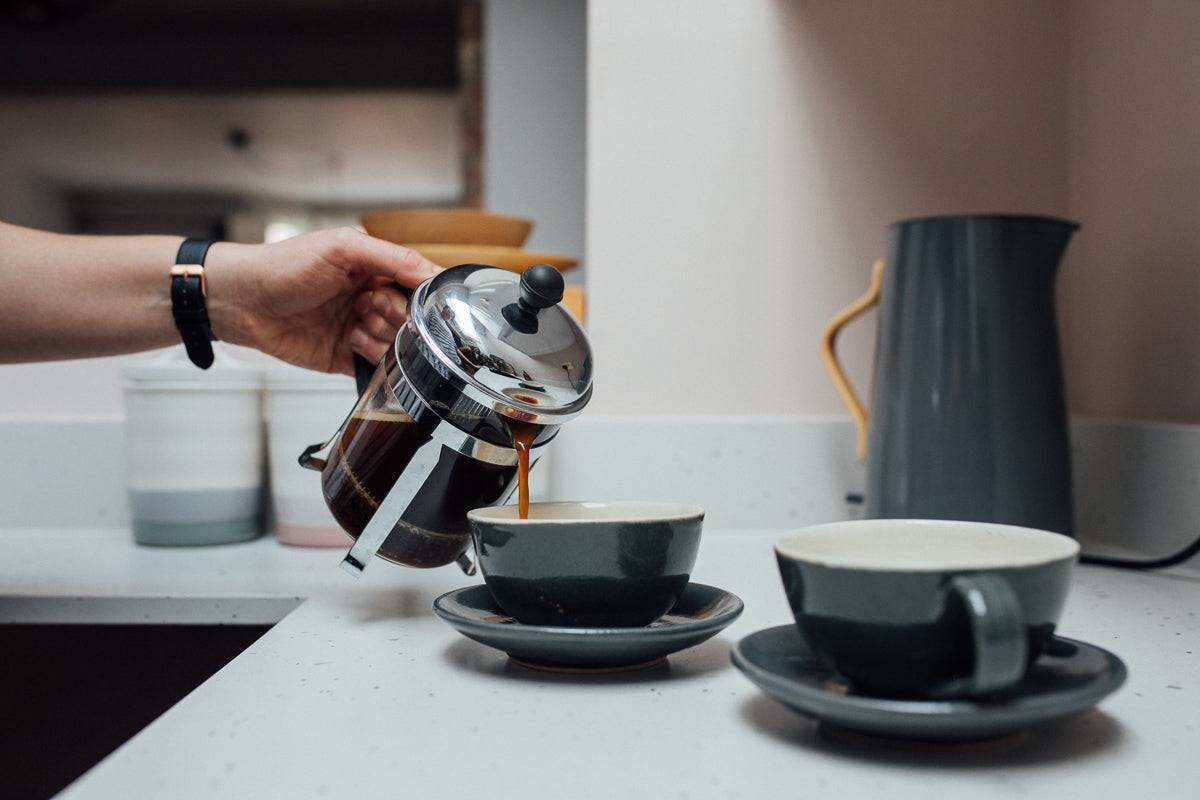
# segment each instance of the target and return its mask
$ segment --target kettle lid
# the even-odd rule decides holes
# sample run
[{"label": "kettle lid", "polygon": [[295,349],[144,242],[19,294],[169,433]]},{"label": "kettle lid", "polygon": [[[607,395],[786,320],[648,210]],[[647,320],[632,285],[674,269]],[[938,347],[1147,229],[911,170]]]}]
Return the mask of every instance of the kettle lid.
[{"label": "kettle lid", "polygon": [[579,321],[560,303],[564,280],[551,265],[535,264],[521,273],[484,264],[466,264],[447,269],[418,287],[410,301],[409,318],[435,371],[460,383],[477,402],[493,407],[506,416],[536,418],[550,417],[560,422],[579,413],[590,399],[592,388],[592,356],[589,341]]}]

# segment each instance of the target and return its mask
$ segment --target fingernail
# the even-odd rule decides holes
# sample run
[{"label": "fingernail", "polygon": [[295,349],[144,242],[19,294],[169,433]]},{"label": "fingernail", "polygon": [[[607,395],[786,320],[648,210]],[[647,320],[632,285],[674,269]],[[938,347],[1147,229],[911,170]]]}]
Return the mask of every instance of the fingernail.
[{"label": "fingernail", "polygon": [[358,326],[354,326],[349,333],[348,339],[352,348],[363,348],[369,341],[369,337],[365,330]]}]

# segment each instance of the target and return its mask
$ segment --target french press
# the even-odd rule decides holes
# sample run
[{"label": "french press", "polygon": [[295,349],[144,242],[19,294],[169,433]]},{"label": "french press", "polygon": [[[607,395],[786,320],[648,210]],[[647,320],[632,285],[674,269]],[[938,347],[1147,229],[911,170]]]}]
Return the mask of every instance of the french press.
[{"label": "french press", "polygon": [[[519,429],[532,466],[563,424],[583,411],[592,393],[592,357],[589,342],[578,320],[560,304],[564,282],[560,273],[548,264],[535,264],[520,274],[490,265],[468,264],[448,269],[418,286],[410,297],[407,321],[377,367],[359,371],[359,399],[331,440],[308,447],[298,460],[303,466],[321,471],[324,499],[337,521],[356,541],[341,564],[351,574],[360,575],[373,554],[405,566],[434,567],[456,562],[470,575],[475,567],[466,553],[472,541],[466,513],[475,508],[505,503],[516,486],[519,456],[513,432]],[[330,446],[328,458],[316,456]]]}]

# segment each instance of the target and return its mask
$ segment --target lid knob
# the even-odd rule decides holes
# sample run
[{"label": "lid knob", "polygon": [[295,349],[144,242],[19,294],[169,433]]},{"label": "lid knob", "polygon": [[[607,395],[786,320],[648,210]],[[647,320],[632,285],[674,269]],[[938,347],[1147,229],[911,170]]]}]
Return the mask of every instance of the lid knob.
[{"label": "lid knob", "polygon": [[538,329],[537,315],[540,310],[554,306],[562,300],[565,282],[560,272],[550,264],[538,263],[527,268],[521,273],[520,284],[520,297],[516,303],[511,303],[502,309],[503,318],[517,331],[529,334],[536,333]]}]

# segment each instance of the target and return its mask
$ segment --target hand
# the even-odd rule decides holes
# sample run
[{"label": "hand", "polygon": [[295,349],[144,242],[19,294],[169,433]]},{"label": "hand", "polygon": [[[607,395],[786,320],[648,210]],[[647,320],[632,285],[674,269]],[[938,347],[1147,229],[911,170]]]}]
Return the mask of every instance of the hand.
[{"label": "hand", "polygon": [[405,296],[387,284],[395,282],[412,289],[441,269],[414,251],[345,227],[308,233],[270,245],[213,244],[206,260],[209,314],[217,339],[255,348],[290,363],[319,371],[353,374],[353,352],[375,363],[383,356],[408,316]]}]

